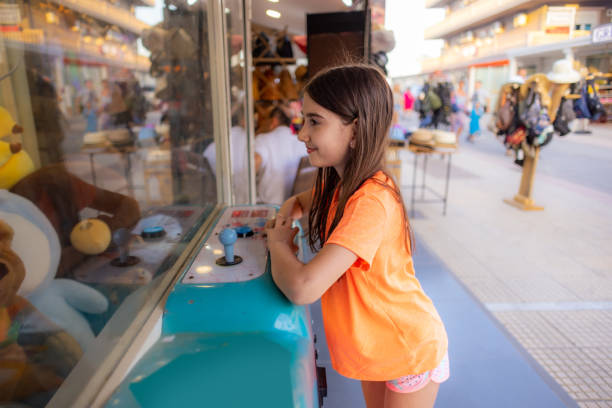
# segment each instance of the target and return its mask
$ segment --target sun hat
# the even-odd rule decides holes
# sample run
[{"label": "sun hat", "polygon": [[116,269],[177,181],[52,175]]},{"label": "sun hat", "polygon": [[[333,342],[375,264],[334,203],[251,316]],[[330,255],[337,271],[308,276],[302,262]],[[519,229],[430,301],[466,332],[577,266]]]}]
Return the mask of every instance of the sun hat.
[{"label": "sun hat", "polygon": [[435,144],[432,130],[428,129],[420,128],[415,130],[410,137],[409,142],[410,145],[427,148],[432,150]]},{"label": "sun hat", "polygon": [[553,64],[552,71],[547,74],[547,78],[552,82],[556,83],[563,84],[575,83],[580,81],[580,73],[573,69],[572,61],[567,59],[558,60]]},{"label": "sun hat", "polygon": [[449,131],[441,130],[437,129],[432,131],[433,135],[433,139],[436,145],[455,145],[457,142],[457,137],[456,133]]},{"label": "sun hat", "polygon": [[522,76],[518,75],[511,75],[509,78],[507,83],[511,83],[524,84],[525,80]]}]

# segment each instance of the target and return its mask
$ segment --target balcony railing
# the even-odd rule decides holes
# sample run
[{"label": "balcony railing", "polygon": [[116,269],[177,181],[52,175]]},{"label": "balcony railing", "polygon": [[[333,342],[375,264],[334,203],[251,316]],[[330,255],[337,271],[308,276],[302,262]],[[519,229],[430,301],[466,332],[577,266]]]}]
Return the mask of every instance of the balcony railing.
[{"label": "balcony railing", "polygon": [[484,43],[478,46],[474,44],[462,47],[457,50],[451,48],[443,51],[443,54],[439,57],[426,59],[421,62],[421,67],[423,72],[428,72],[438,70],[445,70],[467,66],[473,61],[485,59],[488,57],[498,56],[501,58],[507,58],[508,51],[557,43],[590,36],[590,31],[574,31],[570,34],[548,34],[542,31],[533,31],[515,30],[498,35],[489,43]]},{"label": "balcony railing", "polygon": [[[442,21],[425,29],[425,39],[433,39],[442,38],[494,20],[499,17],[520,8],[528,2],[530,6],[534,6],[534,1],[526,0],[478,0],[470,5],[452,12]],[[546,1],[536,1],[536,3],[543,3]]]}]

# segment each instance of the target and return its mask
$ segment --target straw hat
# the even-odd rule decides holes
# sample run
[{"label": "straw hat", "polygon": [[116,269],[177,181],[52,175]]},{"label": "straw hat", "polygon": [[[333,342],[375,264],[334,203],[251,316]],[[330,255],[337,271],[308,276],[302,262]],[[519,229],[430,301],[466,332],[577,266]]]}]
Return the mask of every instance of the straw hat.
[{"label": "straw hat", "polygon": [[547,77],[551,82],[563,84],[575,83],[581,80],[580,73],[573,69],[572,61],[567,59],[563,59],[556,61],[553,65],[552,71],[547,74]]},{"label": "straw hat", "polygon": [[419,128],[413,132],[410,138],[411,142],[415,143],[426,144],[433,144],[434,140],[433,138],[434,138],[432,130],[423,128]]},{"label": "straw hat", "polygon": [[522,76],[518,75],[511,75],[509,78],[507,83],[511,83],[522,84],[526,81],[525,80]]},{"label": "straw hat", "polygon": [[455,145],[457,142],[457,138],[456,133],[448,131],[441,130],[435,129],[437,130],[432,130],[433,135],[433,139],[436,145]]}]

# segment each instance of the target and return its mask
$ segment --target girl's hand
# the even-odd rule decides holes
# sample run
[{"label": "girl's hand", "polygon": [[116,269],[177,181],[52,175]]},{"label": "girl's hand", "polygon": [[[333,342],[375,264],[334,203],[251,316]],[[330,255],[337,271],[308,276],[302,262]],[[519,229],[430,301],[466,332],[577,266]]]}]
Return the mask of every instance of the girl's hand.
[{"label": "girl's hand", "polygon": [[294,253],[299,249],[294,243],[294,239],[299,230],[297,227],[291,228],[293,220],[291,217],[286,217],[278,213],[274,219],[269,219],[265,226],[268,246],[273,243],[283,243],[289,246]]}]

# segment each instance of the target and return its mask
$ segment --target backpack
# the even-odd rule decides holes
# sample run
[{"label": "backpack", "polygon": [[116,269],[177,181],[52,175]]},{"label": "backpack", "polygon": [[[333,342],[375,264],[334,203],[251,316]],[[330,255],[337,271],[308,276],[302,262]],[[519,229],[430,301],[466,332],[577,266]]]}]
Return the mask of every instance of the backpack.
[{"label": "backpack", "polygon": [[502,134],[506,132],[510,128],[513,123],[518,120],[517,115],[517,107],[518,93],[520,90],[519,86],[511,89],[511,91],[501,96],[502,98],[501,105],[497,113],[496,126],[498,130],[498,134]]},{"label": "backpack", "polygon": [[442,106],[442,101],[438,95],[431,89],[430,88],[426,95],[426,99],[429,99],[429,103],[431,107],[431,109],[435,111],[436,110],[440,109]]},{"label": "backpack", "polygon": [[573,107],[577,118],[584,119],[591,119],[592,117],[591,112],[588,106],[587,97],[587,89],[586,84],[582,84],[580,91],[580,98],[574,100]]},{"label": "backpack", "polygon": [[562,97],[555,119],[553,123],[554,130],[561,136],[565,136],[571,132],[569,125],[576,117],[575,113],[573,109],[573,104],[572,100],[569,100],[564,97]]},{"label": "backpack", "polygon": [[595,82],[593,78],[586,80],[586,95],[587,105],[591,114],[593,120],[598,120],[601,116],[605,112],[595,88]]},{"label": "backpack", "polygon": [[541,102],[541,97],[539,91],[536,89],[537,85],[533,84],[529,88],[527,96],[524,101],[521,102],[522,106],[520,110],[520,118],[527,129],[527,135],[526,140],[529,145],[539,146],[539,138],[540,136],[550,124],[550,118],[546,109]]}]

